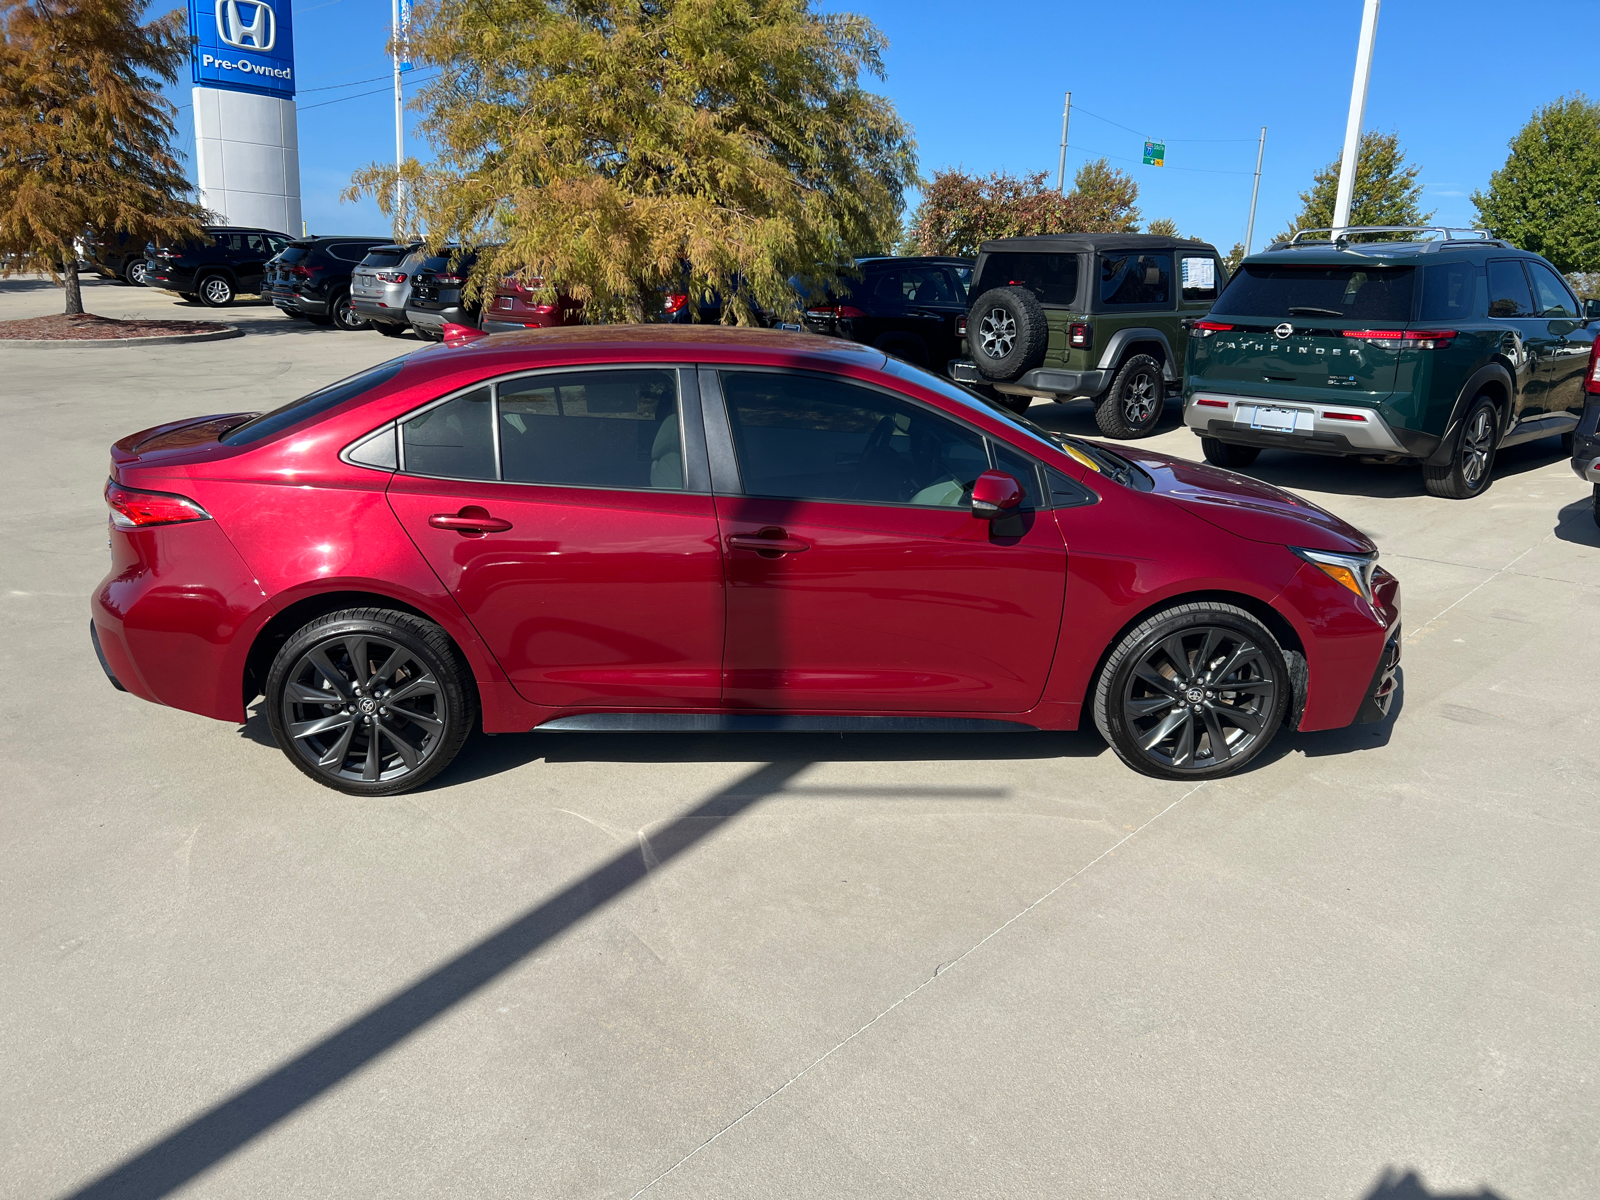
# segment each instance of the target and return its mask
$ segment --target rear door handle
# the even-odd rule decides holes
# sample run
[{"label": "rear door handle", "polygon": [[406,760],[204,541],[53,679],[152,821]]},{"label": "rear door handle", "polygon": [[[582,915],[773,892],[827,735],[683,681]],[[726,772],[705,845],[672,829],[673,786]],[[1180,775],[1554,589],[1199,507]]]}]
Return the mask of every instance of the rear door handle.
[{"label": "rear door handle", "polygon": [[427,521],[431,527],[446,530],[453,530],[465,537],[480,537],[492,532],[504,532],[513,528],[512,523],[504,519],[492,517],[482,506],[467,505],[454,514],[446,513],[432,514]]},{"label": "rear door handle", "polygon": [[810,548],[810,544],[802,540],[788,537],[783,529],[765,529],[755,534],[730,534],[727,539],[730,546],[735,549],[753,551],[768,556],[780,554],[801,552]]}]

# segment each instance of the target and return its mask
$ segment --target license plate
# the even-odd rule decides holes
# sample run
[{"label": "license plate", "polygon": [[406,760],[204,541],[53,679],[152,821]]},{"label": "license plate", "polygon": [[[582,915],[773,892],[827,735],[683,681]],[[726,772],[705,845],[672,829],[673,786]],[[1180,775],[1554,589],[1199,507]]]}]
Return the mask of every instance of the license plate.
[{"label": "license plate", "polygon": [[1293,409],[1267,406],[1256,406],[1251,423],[1253,429],[1283,432],[1294,432],[1298,410]]}]

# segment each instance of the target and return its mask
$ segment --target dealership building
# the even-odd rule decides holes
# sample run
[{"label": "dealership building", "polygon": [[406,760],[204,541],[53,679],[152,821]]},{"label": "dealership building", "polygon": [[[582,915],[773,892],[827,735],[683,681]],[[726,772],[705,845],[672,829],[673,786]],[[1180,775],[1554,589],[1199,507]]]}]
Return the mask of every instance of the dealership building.
[{"label": "dealership building", "polygon": [[200,204],[216,213],[223,224],[260,227],[297,235],[302,232],[291,0],[189,0],[189,28],[194,40],[192,51],[193,105]]}]

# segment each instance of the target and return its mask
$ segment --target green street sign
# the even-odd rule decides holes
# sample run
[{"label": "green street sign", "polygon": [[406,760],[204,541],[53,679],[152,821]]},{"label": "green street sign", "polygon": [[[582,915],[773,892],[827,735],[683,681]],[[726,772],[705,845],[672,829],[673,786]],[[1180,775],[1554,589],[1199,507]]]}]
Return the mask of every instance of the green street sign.
[{"label": "green street sign", "polygon": [[1144,145],[1143,161],[1144,165],[1164,166],[1165,144],[1160,142],[1146,141]]}]

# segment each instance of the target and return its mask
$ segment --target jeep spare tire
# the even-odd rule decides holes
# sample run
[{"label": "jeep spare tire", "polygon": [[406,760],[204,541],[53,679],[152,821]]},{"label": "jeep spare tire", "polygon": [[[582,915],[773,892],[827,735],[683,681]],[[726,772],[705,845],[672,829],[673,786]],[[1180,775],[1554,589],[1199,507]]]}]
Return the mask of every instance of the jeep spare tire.
[{"label": "jeep spare tire", "polygon": [[968,350],[980,373],[992,380],[1013,381],[1043,362],[1048,342],[1048,326],[1044,309],[1033,292],[1025,288],[1012,286],[991,289],[982,294],[968,312]]}]

